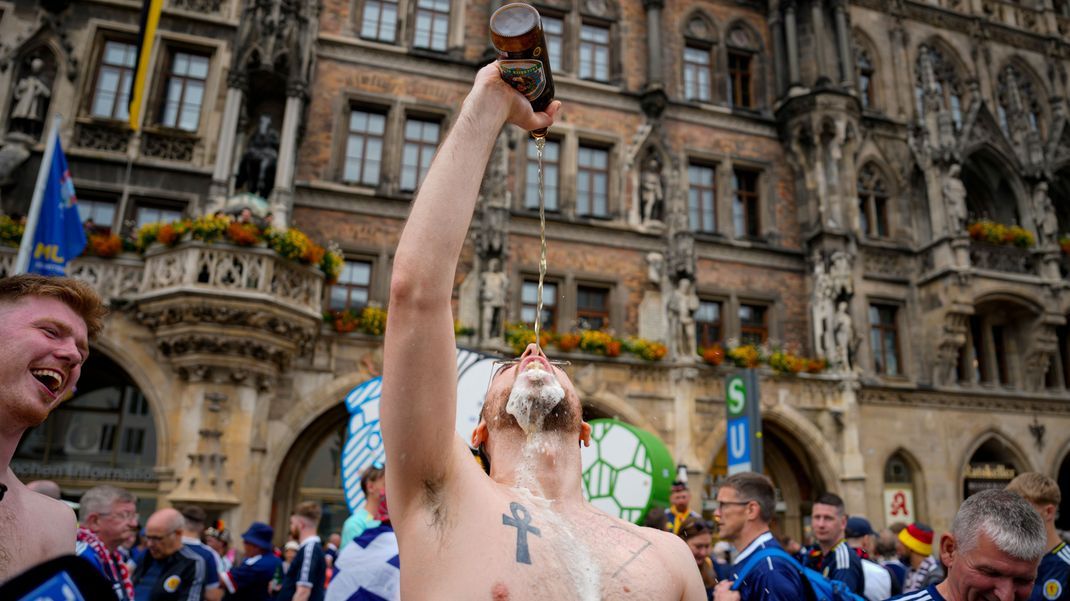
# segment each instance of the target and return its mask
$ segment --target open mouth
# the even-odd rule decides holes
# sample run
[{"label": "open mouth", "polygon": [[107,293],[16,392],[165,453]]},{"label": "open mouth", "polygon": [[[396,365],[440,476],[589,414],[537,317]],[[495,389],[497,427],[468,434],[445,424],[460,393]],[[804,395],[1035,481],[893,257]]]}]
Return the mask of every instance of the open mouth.
[{"label": "open mouth", "polygon": [[55,394],[62,390],[64,382],[63,374],[56,370],[44,368],[40,369],[32,369],[31,374],[48,389],[51,393]]}]

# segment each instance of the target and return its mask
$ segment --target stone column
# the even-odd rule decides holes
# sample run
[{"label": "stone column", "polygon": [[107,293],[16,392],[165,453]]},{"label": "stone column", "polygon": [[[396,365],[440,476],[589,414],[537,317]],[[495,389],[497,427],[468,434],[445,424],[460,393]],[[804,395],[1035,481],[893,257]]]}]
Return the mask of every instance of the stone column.
[{"label": "stone column", "polygon": [[768,19],[769,26],[772,32],[773,54],[775,75],[776,91],[776,97],[778,98],[786,92],[787,86],[785,82],[787,74],[785,68],[784,28],[782,20],[778,12],[774,12]]},{"label": "stone column", "polygon": [[823,6],[821,0],[813,0],[811,7],[811,20],[813,35],[813,50],[817,67],[817,74],[815,82],[819,81],[823,76],[828,77],[829,71],[826,59],[824,43],[825,39],[825,28]]},{"label": "stone column", "polygon": [[853,85],[854,81],[854,72],[850,49],[846,12],[844,0],[837,0],[835,4],[835,23],[837,38],[837,45],[839,60],[841,67],[841,82],[844,87],[849,87]]},{"label": "stone column", "polygon": [[787,46],[786,50],[788,66],[789,82],[788,81],[789,88],[801,85],[800,78],[799,53],[796,8],[794,0],[786,3],[784,14],[785,23],[786,41]]},{"label": "stone column", "polygon": [[647,21],[648,66],[648,84],[661,84],[663,80],[661,26],[661,11],[663,7],[663,0],[643,0],[643,4],[646,11]]},{"label": "stone column", "polygon": [[235,78],[231,78],[231,84],[228,88],[215,161],[212,182],[209,194],[209,201],[206,211],[211,213],[222,208],[224,202],[230,191],[230,180],[233,174],[234,154],[238,123],[244,98],[244,90],[236,84]]},{"label": "stone column", "polygon": [[290,225],[290,210],[292,206],[294,172],[296,161],[297,132],[300,124],[300,115],[302,107],[302,98],[300,92],[296,93],[292,90],[288,95],[284,113],[274,189],[271,196],[271,210],[274,216],[274,223],[276,227],[285,228]]},{"label": "stone column", "polygon": [[692,468],[701,468],[702,463],[695,454],[693,430],[693,424],[697,423],[695,396],[695,382],[698,376],[698,370],[693,367],[673,367],[670,375],[674,400],[673,415],[673,424],[674,436],[673,455],[678,464],[685,464]]}]

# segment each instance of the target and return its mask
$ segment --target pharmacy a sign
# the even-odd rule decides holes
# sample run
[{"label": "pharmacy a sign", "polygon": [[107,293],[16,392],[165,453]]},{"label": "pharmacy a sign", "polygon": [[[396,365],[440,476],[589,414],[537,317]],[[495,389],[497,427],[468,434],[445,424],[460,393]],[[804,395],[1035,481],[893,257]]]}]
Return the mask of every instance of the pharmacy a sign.
[{"label": "pharmacy a sign", "polygon": [[761,421],[757,374],[754,370],[749,369],[729,376],[726,382],[726,411],[727,419],[726,442],[729,475],[747,471],[762,472]]}]

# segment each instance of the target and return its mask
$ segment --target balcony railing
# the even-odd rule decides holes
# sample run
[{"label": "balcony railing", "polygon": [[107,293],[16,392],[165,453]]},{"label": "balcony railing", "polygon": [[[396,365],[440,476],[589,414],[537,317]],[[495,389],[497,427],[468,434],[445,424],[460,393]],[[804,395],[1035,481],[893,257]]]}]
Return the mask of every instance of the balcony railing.
[{"label": "balcony railing", "polygon": [[970,265],[977,269],[1014,273],[1024,275],[1037,275],[1037,262],[1032,252],[1028,249],[1005,245],[995,245],[977,241],[970,241]]},{"label": "balcony railing", "polygon": [[[72,261],[68,268],[68,276],[88,283],[109,305],[118,300],[130,300],[136,296],[141,284],[144,262],[136,256],[114,258],[80,257]],[[18,249],[7,247],[0,247],[0,277],[13,276]]]},{"label": "balcony railing", "polygon": [[[173,248],[161,247],[150,249],[144,260],[135,255],[112,258],[80,257],[72,261],[68,269],[68,276],[88,283],[109,305],[116,300],[133,300],[185,291],[226,293],[250,296],[283,304],[320,320],[324,277],[318,270],[293,263],[265,248],[250,248],[190,241]],[[17,249],[0,246],[0,277],[13,275]]]},{"label": "balcony railing", "polygon": [[139,291],[142,298],[184,291],[227,292],[283,302],[318,318],[321,314],[321,308],[324,277],[318,270],[296,264],[265,248],[248,248],[225,245],[211,245],[190,240],[174,248],[159,247],[146,253],[144,277]]}]

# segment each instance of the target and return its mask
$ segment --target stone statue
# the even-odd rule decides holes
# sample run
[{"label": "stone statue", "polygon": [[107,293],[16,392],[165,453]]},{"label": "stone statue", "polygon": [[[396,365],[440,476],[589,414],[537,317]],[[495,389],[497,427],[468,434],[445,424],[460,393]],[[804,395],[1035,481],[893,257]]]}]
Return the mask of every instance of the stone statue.
[{"label": "stone statue", "polygon": [[853,280],[850,254],[842,250],[838,250],[833,253],[831,257],[831,266],[829,272],[831,282],[833,299],[853,295]]},{"label": "stone statue", "polygon": [[834,342],[833,330],[835,317],[834,296],[834,289],[831,276],[827,272],[824,259],[819,252],[815,252],[812,260],[814,272],[813,276],[814,286],[812,309],[815,343],[819,355],[826,358],[831,358],[833,354]]},{"label": "stone statue", "polygon": [[962,168],[957,164],[952,164],[949,168],[943,182],[942,190],[948,217],[948,230],[950,235],[955,236],[964,234],[968,217],[966,203],[966,190],[959,175]]},{"label": "stone statue", "polygon": [[852,320],[849,314],[847,302],[841,301],[838,305],[836,310],[834,331],[835,337],[835,348],[832,357],[832,364],[842,367],[844,371],[850,371],[850,349],[853,338],[853,327]]},{"label": "stone statue", "polygon": [[641,174],[641,189],[640,193],[641,201],[642,223],[646,224],[652,221],[661,221],[663,212],[664,192],[660,166],[655,158],[651,157],[647,162]]},{"label": "stone statue", "polygon": [[18,130],[35,135],[41,131],[49,99],[51,95],[50,86],[46,84],[41,75],[45,62],[39,58],[33,58],[30,62],[29,72],[17,82],[13,95],[13,105],[11,113],[11,120]]},{"label": "stone statue", "polygon": [[1058,243],[1059,227],[1058,219],[1053,205],[1047,193],[1048,187],[1047,182],[1040,181],[1036,186],[1033,195],[1033,214],[1041,246],[1046,246]]},{"label": "stone statue", "polygon": [[654,251],[647,253],[646,258],[648,269],[647,275],[649,284],[660,285],[664,272],[664,266],[665,258],[663,254]]},{"label": "stone statue", "polygon": [[503,255],[505,248],[505,242],[507,231],[508,210],[500,207],[488,206],[483,210],[483,222],[478,239],[480,252],[486,257],[499,257]]},{"label": "stone statue", "polygon": [[260,115],[257,131],[252,135],[248,146],[241,160],[237,176],[236,187],[240,189],[244,186],[247,191],[263,198],[267,198],[274,187],[275,173],[278,159],[279,139],[279,134],[271,125],[271,117],[267,115]]},{"label": "stone statue", "polygon": [[482,334],[485,340],[502,336],[502,319],[506,302],[508,286],[508,276],[502,271],[501,260],[494,258],[488,262],[488,266],[481,276],[482,326]]},{"label": "stone statue", "polygon": [[697,354],[696,324],[694,314],[698,310],[700,302],[690,279],[686,278],[680,278],[670,297],[668,305],[670,322],[670,343],[675,357],[680,360],[687,361],[693,361]]}]

